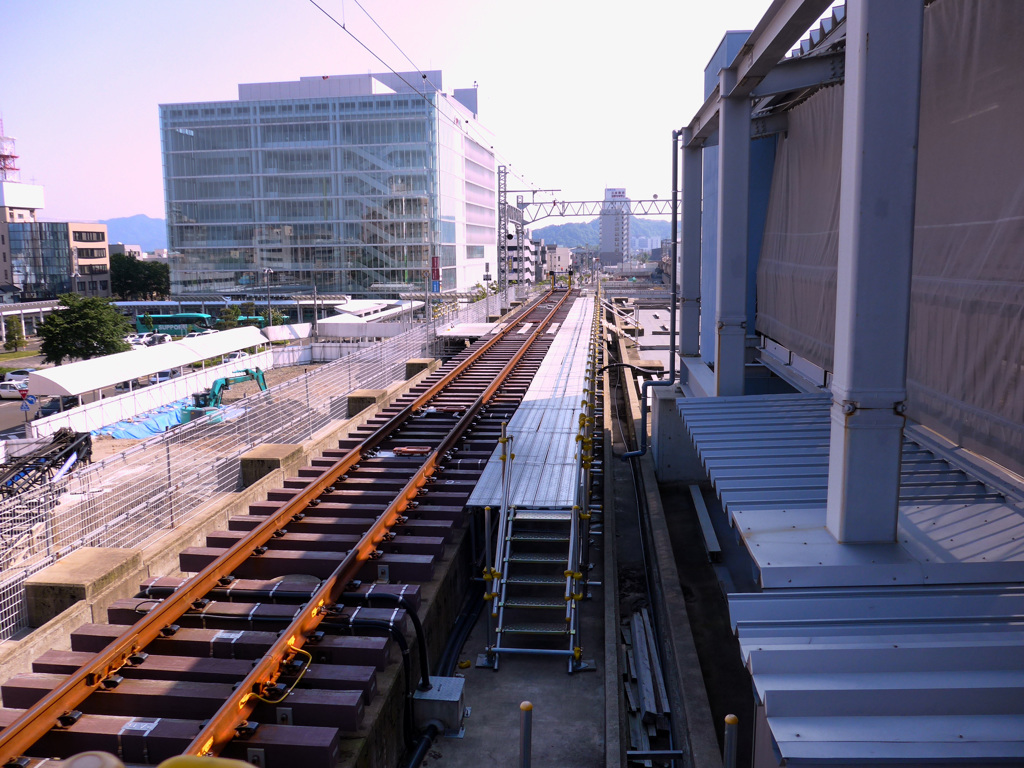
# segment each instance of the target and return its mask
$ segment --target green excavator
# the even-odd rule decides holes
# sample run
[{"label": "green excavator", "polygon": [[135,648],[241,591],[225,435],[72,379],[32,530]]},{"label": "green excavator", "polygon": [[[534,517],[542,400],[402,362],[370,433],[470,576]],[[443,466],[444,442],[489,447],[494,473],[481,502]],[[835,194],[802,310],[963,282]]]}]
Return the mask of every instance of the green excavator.
[{"label": "green excavator", "polygon": [[224,393],[231,385],[247,381],[256,381],[261,391],[265,391],[267,388],[264,373],[259,367],[254,369],[245,369],[235,376],[216,379],[208,390],[192,394],[193,405],[184,410],[182,421],[187,422],[197,419],[217,409],[222,403]]}]

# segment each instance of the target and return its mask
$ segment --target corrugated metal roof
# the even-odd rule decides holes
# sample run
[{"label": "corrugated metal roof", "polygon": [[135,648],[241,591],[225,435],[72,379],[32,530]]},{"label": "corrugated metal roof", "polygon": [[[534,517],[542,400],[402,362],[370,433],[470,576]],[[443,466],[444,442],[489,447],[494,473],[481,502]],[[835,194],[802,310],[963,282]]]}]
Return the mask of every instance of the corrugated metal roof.
[{"label": "corrugated metal roof", "polygon": [[957,761],[973,765],[1024,758],[1024,588],[1018,585],[865,589],[857,590],[774,591],[762,594],[730,595],[731,619],[778,753],[787,763],[800,765],[908,762],[917,766]]},{"label": "corrugated metal roof", "polygon": [[678,410],[733,526],[740,530],[745,546],[756,563],[761,584],[766,587],[941,583],[945,582],[1024,581],[1024,515],[1019,504],[1008,502],[999,492],[908,438],[904,442],[897,543],[840,547],[825,527],[831,398],[827,393],[716,398],[684,398],[677,401]]},{"label": "corrugated metal roof", "polygon": [[1022,506],[909,438],[904,443],[897,541],[890,544],[838,544],[825,527],[830,397],[827,393],[678,400],[678,408],[703,463],[759,574],[763,592],[728,595],[730,617],[779,761],[800,766],[909,763],[918,766],[956,763],[975,765],[1024,761],[1024,526]]},{"label": "corrugated metal roof", "polygon": [[[577,298],[566,319],[555,332],[556,336],[522,402],[509,423],[506,433],[513,436],[512,451],[516,457],[512,464],[511,503],[521,509],[570,509],[574,504],[576,487],[578,422],[586,379],[586,368],[590,337],[592,299]],[[472,506],[500,505],[501,460],[499,447],[491,457],[468,502]]]}]

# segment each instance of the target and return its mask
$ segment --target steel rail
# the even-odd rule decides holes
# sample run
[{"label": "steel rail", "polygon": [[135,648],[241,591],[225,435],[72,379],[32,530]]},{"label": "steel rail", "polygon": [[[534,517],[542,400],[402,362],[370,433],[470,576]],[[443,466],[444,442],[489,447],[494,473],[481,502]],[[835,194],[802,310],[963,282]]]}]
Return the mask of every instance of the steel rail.
[{"label": "steel rail", "polygon": [[[108,678],[130,662],[130,658],[159,637],[173,634],[175,620],[190,610],[194,604],[264,545],[299,512],[321,495],[377,445],[421,407],[474,363],[516,326],[510,323],[428,389],[414,401],[335,463],[269,517],[228,548],[225,553],[183,584],[118,638],[99,651],[91,662],[80,669],[26,710],[0,733],[0,766],[21,756],[58,723],[60,718],[77,707]],[[555,291],[548,291],[531,309],[550,299]],[[392,504],[399,504],[403,512],[410,501],[400,497]],[[565,301],[565,295],[550,315]],[[424,465],[432,462],[433,456]]]},{"label": "steel rail", "polygon": [[423,464],[332,573],[320,586],[294,620],[282,630],[279,637],[207,722],[182,754],[197,756],[217,755],[237,734],[257,705],[265,687],[278,679],[282,665],[309,640],[308,635],[314,631],[341,596],[349,582],[353,580],[364,562],[377,554],[377,546],[436,470],[439,463],[469,428],[479,412],[494,395],[528,350],[544,331],[555,314],[570,296],[567,291],[554,307],[476,400],[465,411],[438,447],[427,456]]}]

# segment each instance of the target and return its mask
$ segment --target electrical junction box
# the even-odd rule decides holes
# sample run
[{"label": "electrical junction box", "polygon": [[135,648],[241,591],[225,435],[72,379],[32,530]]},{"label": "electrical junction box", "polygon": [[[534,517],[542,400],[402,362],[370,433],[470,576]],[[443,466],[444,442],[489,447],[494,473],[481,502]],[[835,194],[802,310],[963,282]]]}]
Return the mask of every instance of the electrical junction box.
[{"label": "electrical junction box", "polygon": [[414,715],[416,727],[422,731],[430,721],[438,721],[444,724],[446,735],[455,735],[461,731],[464,708],[464,679],[455,677],[430,677],[432,688],[427,691],[414,691]]}]

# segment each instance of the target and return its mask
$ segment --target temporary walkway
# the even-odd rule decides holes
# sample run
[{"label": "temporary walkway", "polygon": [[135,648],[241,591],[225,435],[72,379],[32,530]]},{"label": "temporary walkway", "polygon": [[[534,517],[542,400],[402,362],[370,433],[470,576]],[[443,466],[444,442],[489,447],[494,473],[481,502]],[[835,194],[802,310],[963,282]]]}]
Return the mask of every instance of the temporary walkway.
[{"label": "temporary walkway", "polygon": [[[575,478],[578,464],[578,425],[586,386],[586,374],[593,306],[593,298],[581,298],[576,300],[565,322],[556,330],[557,334],[522,403],[508,425],[507,433],[512,436],[512,451],[516,454],[512,466],[509,504],[521,509],[530,508],[570,509],[576,502]],[[497,506],[501,504],[502,462],[499,449],[490,459],[469,501],[470,506]]]}]

